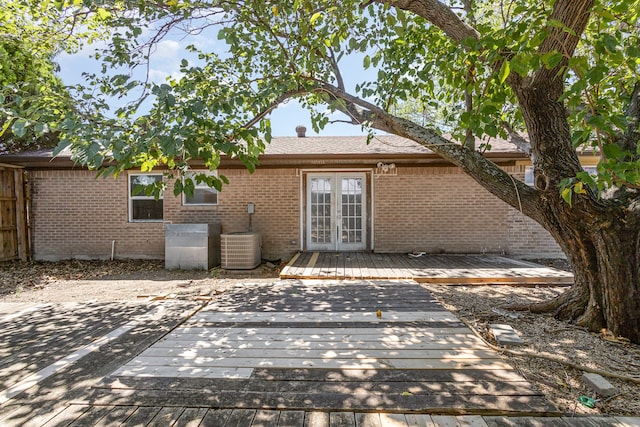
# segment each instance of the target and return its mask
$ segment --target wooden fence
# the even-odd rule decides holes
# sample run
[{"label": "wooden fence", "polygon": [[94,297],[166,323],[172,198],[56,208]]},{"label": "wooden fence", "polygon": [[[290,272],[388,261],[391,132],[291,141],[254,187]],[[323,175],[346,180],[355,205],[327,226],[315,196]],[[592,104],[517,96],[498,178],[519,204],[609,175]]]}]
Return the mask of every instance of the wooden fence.
[{"label": "wooden fence", "polygon": [[27,224],[27,217],[24,173],[23,169],[0,164],[0,261],[5,261],[18,259],[26,261],[29,255],[29,242]]}]

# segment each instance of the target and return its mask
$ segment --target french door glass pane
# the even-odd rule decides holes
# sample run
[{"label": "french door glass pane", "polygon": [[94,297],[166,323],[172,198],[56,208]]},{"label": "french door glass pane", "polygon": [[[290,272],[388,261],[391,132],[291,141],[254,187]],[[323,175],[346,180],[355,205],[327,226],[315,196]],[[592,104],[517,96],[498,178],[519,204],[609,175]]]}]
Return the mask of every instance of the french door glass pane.
[{"label": "french door glass pane", "polygon": [[342,225],[341,243],[361,243],[363,238],[362,233],[362,226],[361,217],[359,214],[362,210],[362,178],[342,178],[341,183],[342,204],[341,208],[342,216],[341,227]]},{"label": "french door glass pane", "polygon": [[311,242],[316,243],[331,243],[331,178],[313,178],[311,184],[311,228],[310,232],[311,238]]}]

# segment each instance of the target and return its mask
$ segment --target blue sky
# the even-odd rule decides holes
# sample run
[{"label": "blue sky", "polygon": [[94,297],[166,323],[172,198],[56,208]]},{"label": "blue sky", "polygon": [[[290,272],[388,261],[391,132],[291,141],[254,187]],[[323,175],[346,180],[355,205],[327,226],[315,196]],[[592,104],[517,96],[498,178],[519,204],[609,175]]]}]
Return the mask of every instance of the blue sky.
[{"label": "blue sky", "polygon": [[[222,52],[225,48],[224,42],[217,40],[215,34],[209,34],[190,37],[184,40],[177,37],[164,39],[159,45],[152,57],[149,72],[150,79],[157,83],[162,83],[170,76],[179,76],[179,65],[182,58],[187,58],[190,62],[194,62],[193,57],[188,55],[184,48],[191,43],[201,49]],[[278,108],[271,114],[272,132],[273,136],[295,136],[295,126],[302,125],[306,127],[308,136],[319,135],[326,136],[343,136],[364,135],[360,126],[343,123],[329,124],[318,134],[313,131],[309,115],[296,101],[290,101]],[[91,58],[91,54],[102,45],[88,46],[78,53],[72,55],[66,54],[59,55],[56,59],[61,68],[60,75],[64,82],[70,85],[83,82],[82,72],[98,73],[100,67],[99,63]],[[345,68],[343,77],[348,86],[355,84],[354,77],[358,75],[361,79],[364,73],[361,60],[352,58]],[[343,120],[347,117],[335,115],[331,117]],[[117,108],[115,100],[112,107]]]}]

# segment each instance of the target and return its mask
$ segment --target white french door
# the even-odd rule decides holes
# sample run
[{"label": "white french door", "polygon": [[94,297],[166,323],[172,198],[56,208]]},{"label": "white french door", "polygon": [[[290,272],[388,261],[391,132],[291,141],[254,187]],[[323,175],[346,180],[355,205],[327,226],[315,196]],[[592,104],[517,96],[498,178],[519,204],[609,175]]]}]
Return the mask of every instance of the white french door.
[{"label": "white french door", "polygon": [[307,244],[307,250],[332,250],[345,251],[366,249],[366,173],[309,173],[307,179],[307,210],[306,214]]}]

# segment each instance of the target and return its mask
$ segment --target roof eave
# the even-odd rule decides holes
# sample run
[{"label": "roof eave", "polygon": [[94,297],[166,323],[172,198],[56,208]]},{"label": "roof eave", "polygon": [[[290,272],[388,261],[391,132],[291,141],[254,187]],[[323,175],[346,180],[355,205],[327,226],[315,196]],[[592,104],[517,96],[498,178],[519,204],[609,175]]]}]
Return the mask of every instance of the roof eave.
[{"label": "roof eave", "polygon": [[[291,167],[297,165],[302,166],[320,164],[324,165],[349,163],[354,164],[369,164],[373,167],[377,162],[393,162],[401,164],[417,164],[450,163],[435,153],[365,153],[361,154],[351,153],[347,154],[264,154],[259,157],[259,166],[284,166]],[[2,156],[0,160],[5,164],[23,167],[29,169],[87,169],[66,156],[41,156],[15,154]],[[511,161],[529,159],[523,152],[488,152],[483,155],[487,158],[499,163]],[[239,159],[222,156],[220,167],[239,167],[244,166]],[[196,160],[191,163],[195,166],[201,166],[204,162]],[[105,162],[103,166],[108,166],[113,163]]]}]

